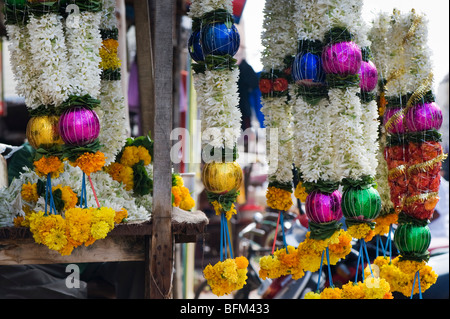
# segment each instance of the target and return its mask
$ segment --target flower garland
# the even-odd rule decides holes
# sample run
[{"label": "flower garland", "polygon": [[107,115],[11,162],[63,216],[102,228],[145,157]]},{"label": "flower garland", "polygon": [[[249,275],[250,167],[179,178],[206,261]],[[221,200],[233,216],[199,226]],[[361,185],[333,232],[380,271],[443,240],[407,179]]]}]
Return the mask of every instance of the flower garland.
[{"label": "flower garland", "polygon": [[[197,103],[200,113],[202,136],[202,154],[206,163],[202,170],[202,180],[207,193],[208,200],[220,217],[221,228],[220,245],[220,261],[213,266],[209,265],[203,271],[204,275],[215,294],[220,296],[242,288],[245,283],[248,263],[245,257],[233,257],[231,242],[228,227],[228,221],[236,211],[234,205],[238,195],[242,180],[242,171],[236,161],[237,155],[237,141],[240,135],[241,122],[241,113],[238,107],[239,99],[237,81],[239,77],[239,70],[233,57],[239,48],[240,38],[233,21],[231,0],[198,0],[192,1],[188,15],[193,19],[192,31],[189,41],[189,51],[191,58],[196,62],[192,64],[194,84],[197,95]],[[175,203],[177,203],[177,193],[175,188]]]},{"label": "flower garland", "polygon": [[99,143],[105,146],[100,148],[107,158],[106,165],[110,164],[123,147],[124,143],[123,137],[126,136],[127,127],[126,123],[127,119],[123,93],[121,83],[121,62],[118,56],[118,34],[117,23],[114,0],[102,0],[102,13],[100,27],[102,42],[99,53],[101,59],[100,66],[101,71],[100,92],[99,98],[101,102],[97,111],[102,129],[99,135]]},{"label": "flower garland", "polygon": [[184,186],[184,182],[182,177],[178,174],[172,174],[172,205],[175,207],[179,207],[184,210],[189,211],[195,206],[195,202],[190,193],[188,188]]},{"label": "flower garland", "polygon": [[[391,50],[396,53],[394,57],[399,63],[390,69],[383,88],[385,96],[386,109],[383,122],[388,135],[385,153],[385,157],[389,170],[388,177],[391,194],[396,210],[400,212],[398,219],[398,226],[394,235],[394,241],[400,253],[397,267],[403,271],[399,271],[391,263],[384,274],[392,280],[394,288],[405,295],[419,293],[420,299],[422,293],[434,283],[431,269],[423,270],[429,257],[428,248],[431,238],[430,230],[427,225],[434,212],[434,208],[439,199],[438,194],[440,182],[439,172],[442,160],[446,158],[440,143],[440,135],[437,131],[442,124],[442,112],[434,102],[434,96],[431,90],[433,75],[429,72],[430,66],[429,49],[426,44],[427,36],[427,23],[425,16],[417,14],[414,9],[403,15],[395,9],[390,20],[397,22],[391,26],[391,33],[399,33],[392,43]],[[400,288],[397,281],[405,280]],[[426,114],[420,116],[417,110]],[[425,280],[420,276],[426,276]]]}]

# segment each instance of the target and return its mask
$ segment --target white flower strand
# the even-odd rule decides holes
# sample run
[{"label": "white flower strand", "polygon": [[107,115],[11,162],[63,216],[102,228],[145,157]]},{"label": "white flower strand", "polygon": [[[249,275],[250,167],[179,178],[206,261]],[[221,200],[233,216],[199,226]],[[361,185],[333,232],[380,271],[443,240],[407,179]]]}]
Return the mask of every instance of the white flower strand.
[{"label": "white flower strand", "polygon": [[95,110],[99,118],[101,130],[98,138],[101,145],[103,145],[101,151],[105,154],[106,158],[105,166],[111,164],[124,145],[126,136],[126,127],[124,124],[127,119],[125,115],[126,109],[121,85],[121,81],[113,81],[101,80],[100,101],[100,105]]},{"label": "white flower strand", "polygon": [[79,26],[72,26],[66,23],[66,41],[68,52],[68,65],[70,72],[69,76],[71,84],[71,95],[82,96],[87,94],[94,98],[98,97],[100,90],[100,78],[101,70],[99,66],[101,59],[99,52],[102,41],[99,29],[101,12],[93,13],[88,11],[79,13]]},{"label": "white flower strand", "polygon": [[188,13],[189,17],[194,18],[198,18],[202,16],[204,14],[215,10],[222,9],[223,9],[231,13],[233,12],[232,5],[232,1],[230,0],[199,0],[197,1],[193,0]]},{"label": "white flower strand", "polygon": [[38,17],[30,16],[27,27],[30,38],[30,54],[36,69],[40,70],[39,83],[40,90],[38,91],[40,102],[43,105],[56,107],[66,100],[69,94],[71,86],[69,76],[70,70],[68,64],[67,51],[62,21],[63,18],[53,13],[49,13]]},{"label": "white flower strand", "polygon": [[34,109],[41,105],[38,91],[40,90],[39,81],[39,70],[36,69],[32,58],[30,54],[30,38],[26,26],[20,25],[6,25],[6,29],[10,40],[8,46],[10,54],[10,62],[16,85],[15,89],[17,94],[25,99],[25,105],[30,109]]},{"label": "white flower strand", "polygon": [[238,87],[237,83],[239,75],[239,69],[235,67],[232,71],[228,70],[215,71],[207,70],[202,74],[194,74],[194,83],[197,94],[197,101],[200,112],[200,118],[202,122],[202,146],[209,145],[216,148],[226,148],[233,149],[240,135],[241,122],[241,112],[237,106],[239,102]]}]

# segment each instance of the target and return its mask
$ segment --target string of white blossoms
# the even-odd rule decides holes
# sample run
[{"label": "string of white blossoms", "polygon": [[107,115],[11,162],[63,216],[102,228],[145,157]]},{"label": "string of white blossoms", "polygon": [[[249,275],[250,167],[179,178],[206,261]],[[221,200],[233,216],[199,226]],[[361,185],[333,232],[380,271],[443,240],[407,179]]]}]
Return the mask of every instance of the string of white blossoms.
[{"label": "string of white blossoms", "polygon": [[33,109],[41,105],[40,96],[38,92],[40,90],[39,79],[39,73],[36,68],[30,53],[30,37],[26,26],[21,24],[7,24],[6,28],[9,39],[8,49],[10,53],[10,62],[16,85],[15,89],[17,94],[25,99],[25,105],[29,108]]},{"label": "string of white blossoms", "polygon": [[[379,79],[386,79],[388,72],[392,67],[392,60],[390,56],[390,42],[388,37],[391,15],[380,11],[372,22],[372,26],[368,32],[368,39],[372,42],[370,47],[372,54],[372,60],[376,66],[379,77]],[[378,185],[377,190],[380,196],[382,205],[382,210],[385,213],[390,213],[394,208],[390,195],[390,189],[388,181],[388,168],[386,160],[384,158],[384,150],[386,146],[386,131],[383,125],[380,126],[381,135],[379,141],[379,148],[376,156],[378,163],[376,170],[375,179]],[[377,91],[382,93],[383,87],[378,86]]]},{"label": "string of white blossoms", "polygon": [[52,106],[57,107],[68,98],[71,87],[69,75],[71,72],[69,68],[67,51],[62,20],[56,13],[48,13],[41,16],[30,16],[27,25],[30,43],[30,56],[36,70],[39,70],[39,75],[38,84],[36,92],[39,98],[39,105],[36,104],[28,105],[29,108],[34,109],[41,105]]},{"label": "string of white blossoms", "polygon": [[[377,163],[374,148],[379,146],[375,143],[373,149],[368,147],[368,143],[377,140],[377,131],[373,129],[374,126],[369,125],[370,120],[376,121],[377,117],[372,105],[368,115],[364,117],[360,100],[357,95],[360,91],[359,85],[342,88],[330,88],[328,93],[329,99],[328,113],[331,119],[330,130],[332,133],[332,144],[334,151],[332,161],[332,169],[339,178],[348,178],[356,180],[363,176],[375,176]],[[329,15],[330,26],[345,26],[354,36],[354,42],[360,47],[366,47],[370,45],[365,32],[366,27],[361,18],[362,2],[352,0],[340,1],[334,0],[332,9]],[[369,128],[365,129],[368,124]]]},{"label": "string of white blossoms", "polygon": [[74,24],[66,23],[65,27],[66,42],[68,54],[68,63],[69,77],[71,85],[70,95],[83,96],[87,94],[94,98],[98,97],[100,90],[100,78],[101,70],[99,66],[101,59],[99,53],[102,41],[99,29],[101,12],[94,12],[84,11],[79,13],[79,24]]},{"label": "string of white blossoms", "polygon": [[[330,117],[327,110],[328,103],[328,99],[323,98],[314,106],[306,102],[302,97],[298,97],[293,105],[294,139],[297,151],[294,154],[294,162],[302,174],[303,181],[316,183],[319,179],[326,180],[339,181],[334,170],[332,170],[332,159],[333,151],[331,144]],[[328,20],[324,18],[329,10],[329,1],[315,1],[296,0],[295,5],[294,18],[298,41],[323,41],[326,32],[329,28]]]},{"label": "string of white blossoms", "polygon": [[432,66],[432,62],[430,48],[425,44],[428,38],[427,21],[425,15],[419,14],[412,10],[406,13],[401,13],[395,9],[391,16],[392,22],[388,38],[391,43],[390,49],[392,61],[391,65],[393,66],[390,71],[390,75],[397,72],[401,75],[393,78],[386,84],[386,96],[398,96],[413,92],[417,88],[421,85],[428,76]]},{"label": "string of white blossoms", "polygon": [[[238,86],[239,70],[236,66],[233,70],[210,70],[206,69],[204,73],[198,73],[194,74],[194,85],[197,95],[197,104],[200,111],[200,118],[202,125],[202,146],[208,145],[215,148],[222,148],[233,149],[236,145],[240,135],[241,125],[241,113],[238,107],[239,101]],[[231,13],[232,11],[232,0],[199,0],[192,2],[189,13],[190,18],[199,18],[204,14],[211,11],[219,9],[224,9]]]},{"label": "string of white blossoms", "polygon": [[[120,80],[113,81],[102,79],[100,82],[100,104],[96,111],[100,121],[101,129],[98,139],[101,145],[104,145],[101,149],[106,158],[105,166],[113,162],[115,157],[120,151],[124,145],[127,132],[127,122],[125,101]],[[102,12],[100,29],[111,30],[117,27],[117,20],[115,12],[115,0],[103,0]]]},{"label": "string of white blossoms", "polygon": [[[293,139],[292,102],[289,103],[286,95],[278,97],[272,96],[266,97],[261,100],[262,106],[261,110],[264,115],[264,124],[268,130],[269,136],[266,137],[267,160],[269,165],[268,176],[269,182],[276,181],[284,184],[292,182],[293,177],[292,173],[293,153]],[[264,72],[270,73],[273,70],[282,70],[285,68],[284,61],[285,57],[296,53],[297,48],[297,44],[294,25],[291,19],[286,19],[292,12],[294,8],[294,3],[286,0],[278,1],[270,0],[266,0],[264,10],[264,29],[261,36],[262,44],[264,48],[261,60]],[[276,138],[271,134],[276,131]]]}]

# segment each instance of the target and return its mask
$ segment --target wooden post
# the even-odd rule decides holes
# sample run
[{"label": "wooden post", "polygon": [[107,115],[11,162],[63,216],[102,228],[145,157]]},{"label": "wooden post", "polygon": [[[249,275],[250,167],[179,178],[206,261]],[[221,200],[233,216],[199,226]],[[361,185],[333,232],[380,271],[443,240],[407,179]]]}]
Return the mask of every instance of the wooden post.
[{"label": "wooden post", "polygon": [[172,128],[173,98],[173,23],[174,0],[155,0],[154,23],[154,86],[155,90],[154,145],[153,163],[154,167],[154,180],[152,221],[153,227],[152,231],[150,265],[150,298],[172,298],[173,259],[173,248],[171,190],[171,164],[170,152],[171,146],[170,135]]},{"label": "wooden post", "polygon": [[134,4],[135,20],[137,61],[140,105],[140,113],[142,134],[147,135],[149,131],[153,140],[154,137],[154,119],[155,115],[154,98],[154,68],[152,40],[152,29],[151,12],[152,8],[151,4],[152,0],[135,0]]}]

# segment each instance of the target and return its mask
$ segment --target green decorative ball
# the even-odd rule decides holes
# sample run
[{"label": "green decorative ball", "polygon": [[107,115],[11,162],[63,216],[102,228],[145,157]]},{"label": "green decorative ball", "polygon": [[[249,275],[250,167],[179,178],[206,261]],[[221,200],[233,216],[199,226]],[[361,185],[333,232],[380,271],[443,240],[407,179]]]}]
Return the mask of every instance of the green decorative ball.
[{"label": "green decorative ball", "polygon": [[415,255],[421,255],[426,253],[429,247],[431,240],[431,234],[430,230],[428,226],[415,225],[411,223],[406,224],[399,224],[394,234],[394,242],[400,252],[402,256]]},{"label": "green decorative ball", "polygon": [[371,221],[375,219],[379,214],[381,210],[381,199],[379,194],[377,190],[372,187],[364,189],[357,187],[350,187],[343,192],[341,205],[343,214],[346,218],[355,220],[367,221]]}]

